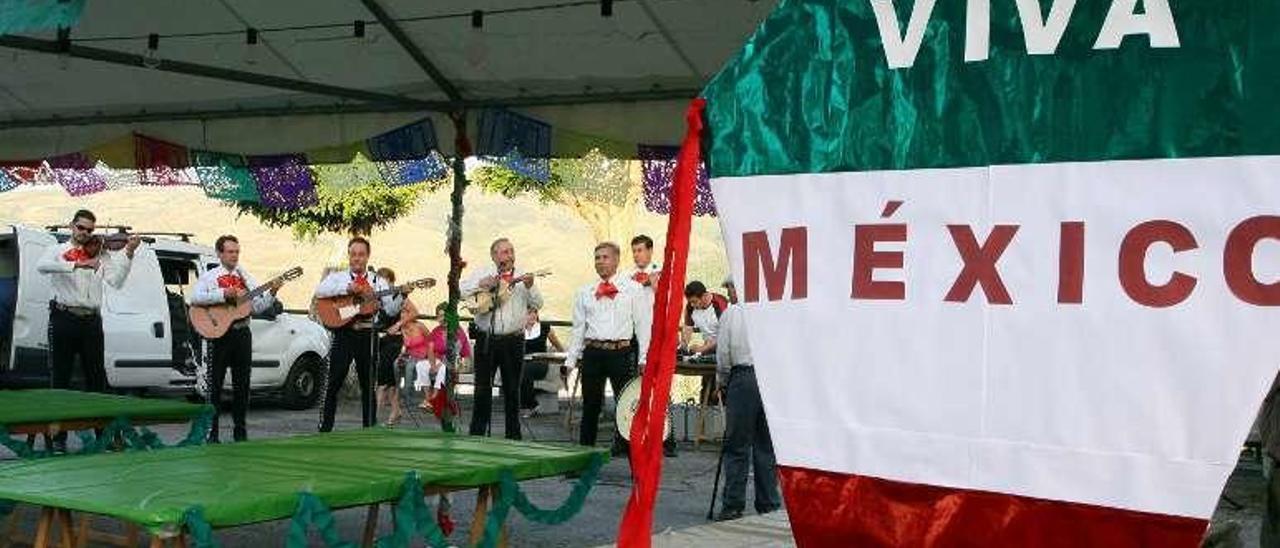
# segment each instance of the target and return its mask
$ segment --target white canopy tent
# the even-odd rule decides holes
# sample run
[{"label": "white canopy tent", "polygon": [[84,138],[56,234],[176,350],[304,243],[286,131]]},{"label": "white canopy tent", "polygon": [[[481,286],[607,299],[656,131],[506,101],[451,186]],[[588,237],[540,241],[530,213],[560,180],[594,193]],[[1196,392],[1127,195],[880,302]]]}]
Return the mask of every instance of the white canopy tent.
[{"label": "white canopy tent", "polygon": [[40,157],[77,150],[134,131],[197,147],[248,154],[299,151],[362,139],[434,112],[442,148],[451,151],[452,126],[442,114],[460,108],[509,107],[572,131],[629,142],[676,143],[680,139],[683,107],[775,6],[776,0],[455,0],[428,2],[413,0],[214,0],[88,0],[80,21],[61,42],[56,31],[0,36],[0,160]]}]

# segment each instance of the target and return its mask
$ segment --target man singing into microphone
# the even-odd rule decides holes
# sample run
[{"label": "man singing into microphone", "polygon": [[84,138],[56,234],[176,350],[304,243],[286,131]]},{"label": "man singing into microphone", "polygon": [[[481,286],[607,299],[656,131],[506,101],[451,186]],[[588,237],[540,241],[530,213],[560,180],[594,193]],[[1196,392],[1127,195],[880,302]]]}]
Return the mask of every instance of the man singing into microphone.
[{"label": "man singing into microphone", "polygon": [[[343,327],[331,330],[332,338],[319,432],[330,432],[333,428],[338,396],[353,360],[356,364],[361,394],[362,426],[367,427],[376,424],[376,403],[373,393],[373,378],[375,374],[376,334],[373,328],[374,315],[356,315],[354,320]],[[325,277],[315,291],[315,298],[322,298],[360,294],[371,295],[376,292],[390,290],[390,284],[369,267],[370,244],[363,236],[350,239],[348,246],[349,269],[336,271]],[[391,316],[398,315],[402,301],[387,295],[379,299],[379,306]],[[410,292],[412,288],[407,288],[404,293]]]}]

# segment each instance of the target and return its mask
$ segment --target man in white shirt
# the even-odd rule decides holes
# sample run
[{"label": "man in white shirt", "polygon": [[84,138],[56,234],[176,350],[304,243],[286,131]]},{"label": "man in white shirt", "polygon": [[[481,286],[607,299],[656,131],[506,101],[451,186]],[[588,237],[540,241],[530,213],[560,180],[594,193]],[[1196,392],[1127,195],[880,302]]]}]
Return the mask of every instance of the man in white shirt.
[{"label": "man in white shirt", "polygon": [[49,276],[52,299],[50,304],[49,333],[51,384],[52,388],[69,388],[74,360],[79,357],[87,391],[104,392],[108,386],[104,365],[104,349],[101,310],[105,285],[122,288],[130,271],[133,255],[139,244],[137,236],[131,237],[122,252],[112,252],[102,249],[93,256],[92,248],[100,248],[101,240],[93,241],[97,218],[88,210],[76,211],[70,224],[71,239],[46,251],[37,266],[38,272]]},{"label": "man in white shirt", "polygon": [[[249,399],[252,353],[252,337],[249,317],[235,321],[223,336],[209,340],[211,348],[211,361],[208,370],[208,401],[214,406],[215,410],[208,439],[209,443],[219,443],[219,421],[222,390],[228,369],[231,371],[233,395],[232,413],[233,421],[233,438],[236,442],[247,440],[246,417]],[[240,247],[238,239],[232,235],[222,235],[215,241],[215,248],[220,264],[201,275],[194,286],[190,300],[191,305],[215,305],[237,302],[259,286],[253,277],[238,265]],[[279,288],[278,282],[252,298],[252,313],[259,314],[269,309]]]},{"label": "man in white shirt", "polygon": [[[540,292],[534,285],[534,276],[518,271],[515,265],[515,252],[513,244],[506,238],[500,238],[491,243],[490,252],[493,264],[478,269],[459,284],[463,296],[484,292],[493,293],[495,305],[491,311],[476,315],[472,324],[476,331],[475,384],[475,402],[469,428],[470,435],[488,435],[492,402],[492,384],[496,372],[501,372],[505,425],[505,438],[517,440],[522,438],[519,420],[519,399],[523,361],[524,327],[528,312],[541,309],[543,302]],[[507,288],[510,294],[503,300]]]},{"label": "man in white shirt", "polygon": [[[321,408],[320,432],[330,432],[333,428],[338,396],[353,360],[356,364],[361,394],[362,426],[367,427],[376,425],[376,403],[373,393],[373,378],[376,372],[376,333],[373,327],[374,315],[357,315],[349,324],[337,329],[331,329],[331,344],[328,370],[326,375],[324,397]],[[390,284],[368,265],[371,248],[368,240],[362,237],[354,237],[348,243],[348,269],[340,270],[328,274],[316,289],[314,297],[319,299],[347,295],[385,293],[378,301],[380,307],[390,315],[398,315],[402,301],[393,298]],[[412,291],[412,287],[405,287],[401,293],[406,294]]]},{"label": "man in white shirt", "polygon": [[[596,246],[594,253],[595,269],[600,279],[579,289],[573,297],[573,325],[565,365],[571,369],[582,363],[583,411],[579,443],[588,446],[595,446],[606,379],[611,385],[616,399],[630,378],[634,360],[632,356],[633,340],[639,342],[635,349],[642,363],[645,359],[650,336],[650,315],[644,312],[643,288],[633,280],[617,274],[620,248],[612,242],[605,242]],[[626,454],[626,445],[615,430],[613,449],[615,455]]]},{"label": "man in white shirt", "polygon": [[[645,323],[651,324],[655,297],[655,291],[661,272],[661,266],[652,261],[654,242],[649,236],[642,234],[634,237],[631,241],[631,249],[634,266],[626,275],[642,287],[645,301],[643,306]],[[673,430],[664,441],[663,448],[665,457],[675,457],[677,453],[677,446]],[[632,354],[637,357],[635,370],[631,376],[635,377],[642,373],[645,364],[638,360],[638,355],[634,350]],[[633,339],[633,343],[637,348],[639,342]]]},{"label": "man in white shirt", "polygon": [[724,450],[725,483],[719,520],[729,520],[741,517],[745,504],[746,479],[749,465],[753,468],[754,486],[754,506],[759,515],[777,510],[781,505],[776,473],[776,460],[757,382],[743,312],[739,305],[731,305],[722,314],[719,321],[716,345],[718,386],[723,387],[722,399],[726,402],[727,420]]},{"label": "man in white shirt", "polygon": [[[122,252],[110,252],[102,247],[103,240],[92,235],[96,228],[96,216],[88,210],[79,210],[74,214],[70,225],[71,237],[66,243],[49,248],[37,264],[37,271],[49,276],[52,299],[49,304],[49,356],[52,388],[69,389],[74,364],[78,356],[85,381],[85,389],[90,392],[106,392],[107,378],[104,363],[104,340],[101,311],[105,284],[117,289],[122,288],[130,271],[133,256],[140,242],[139,237],[131,236]],[[65,451],[66,432],[54,436],[52,450],[60,452]]]}]

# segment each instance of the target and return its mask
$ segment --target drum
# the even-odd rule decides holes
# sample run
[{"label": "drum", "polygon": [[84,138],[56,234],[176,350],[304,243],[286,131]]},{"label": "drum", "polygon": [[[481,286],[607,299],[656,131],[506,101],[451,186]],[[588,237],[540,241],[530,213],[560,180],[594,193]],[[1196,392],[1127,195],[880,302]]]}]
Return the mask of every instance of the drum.
[{"label": "drum", "polygon": [[[628,383],[623,389],[617,400],[617,404],[615,413],[616,425],[623,438],[630,441],[631,429],[633,419],[638,407],[641,394],[642,378],[638,377]],[[671,436],[672,428],[669,406],[666,407],[664,415],[665,420],[664,427],[664,438]]]}]

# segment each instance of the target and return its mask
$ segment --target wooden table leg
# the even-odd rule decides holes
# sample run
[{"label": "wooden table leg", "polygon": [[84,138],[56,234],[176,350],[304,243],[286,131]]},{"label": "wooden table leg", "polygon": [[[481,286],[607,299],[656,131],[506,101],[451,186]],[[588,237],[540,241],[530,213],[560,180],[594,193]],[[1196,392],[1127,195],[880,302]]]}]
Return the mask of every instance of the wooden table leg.
[{"label": "wooden table leg", "polygon": [[81,512],[77,529],[76,540],[75,548],[84,548],[87,546],[90,535],[90,518],[88,513]]},{"label": "wooden table leg", "polygon": [[75,538],[74,529],[72,525],[72,518],[69,510],[63,509],[59,509],[55,511],[55,519],[59,534],[59,545],[63,548],[73,548],[75,545]]},{"label": "wooden table leg", "polygon": [[489,486],[481,486],[478,491],[475,511],[473,515],[473,519],[468,544],[473,546],[479,543],[483,537],[488,515],[488,508],[490,500],[491,491]]},{"label": "wooden table leg", "polygon": [[13,545],[16,539],[19,529],[18,525],[20,521],[20,512],[23,506],[19,505],[15,505],[9,515],[5,518],[5,522],[3,538],[0,538],[0,548],[8,548]]},{"label": "wooden table leg", "polygon": [[41,508],[41,514],[37,526],[36,535],[33,544],[33,548],[48,548],[49,544],[49,538],[53,520],[53,508]]},{"label": "wooden table leg", "polygon": [[164,548],[165,544],[164,540],[158,535],[152,534],[149,546],[151,548]]},{"label": "wooden table leg", "polygon": [[375,503],[368,506],[364,529],[362,539],[362,546],[366,548],[371,548],[374,544],[374,539],[379,517],[380,503]]},{"label": "wooden table leg", "polygon": [[125,535],[125,541],[127,546],[136,547],[140,539],[140,527],[133,523],[127,523],[125,526],[126,530]]}]

